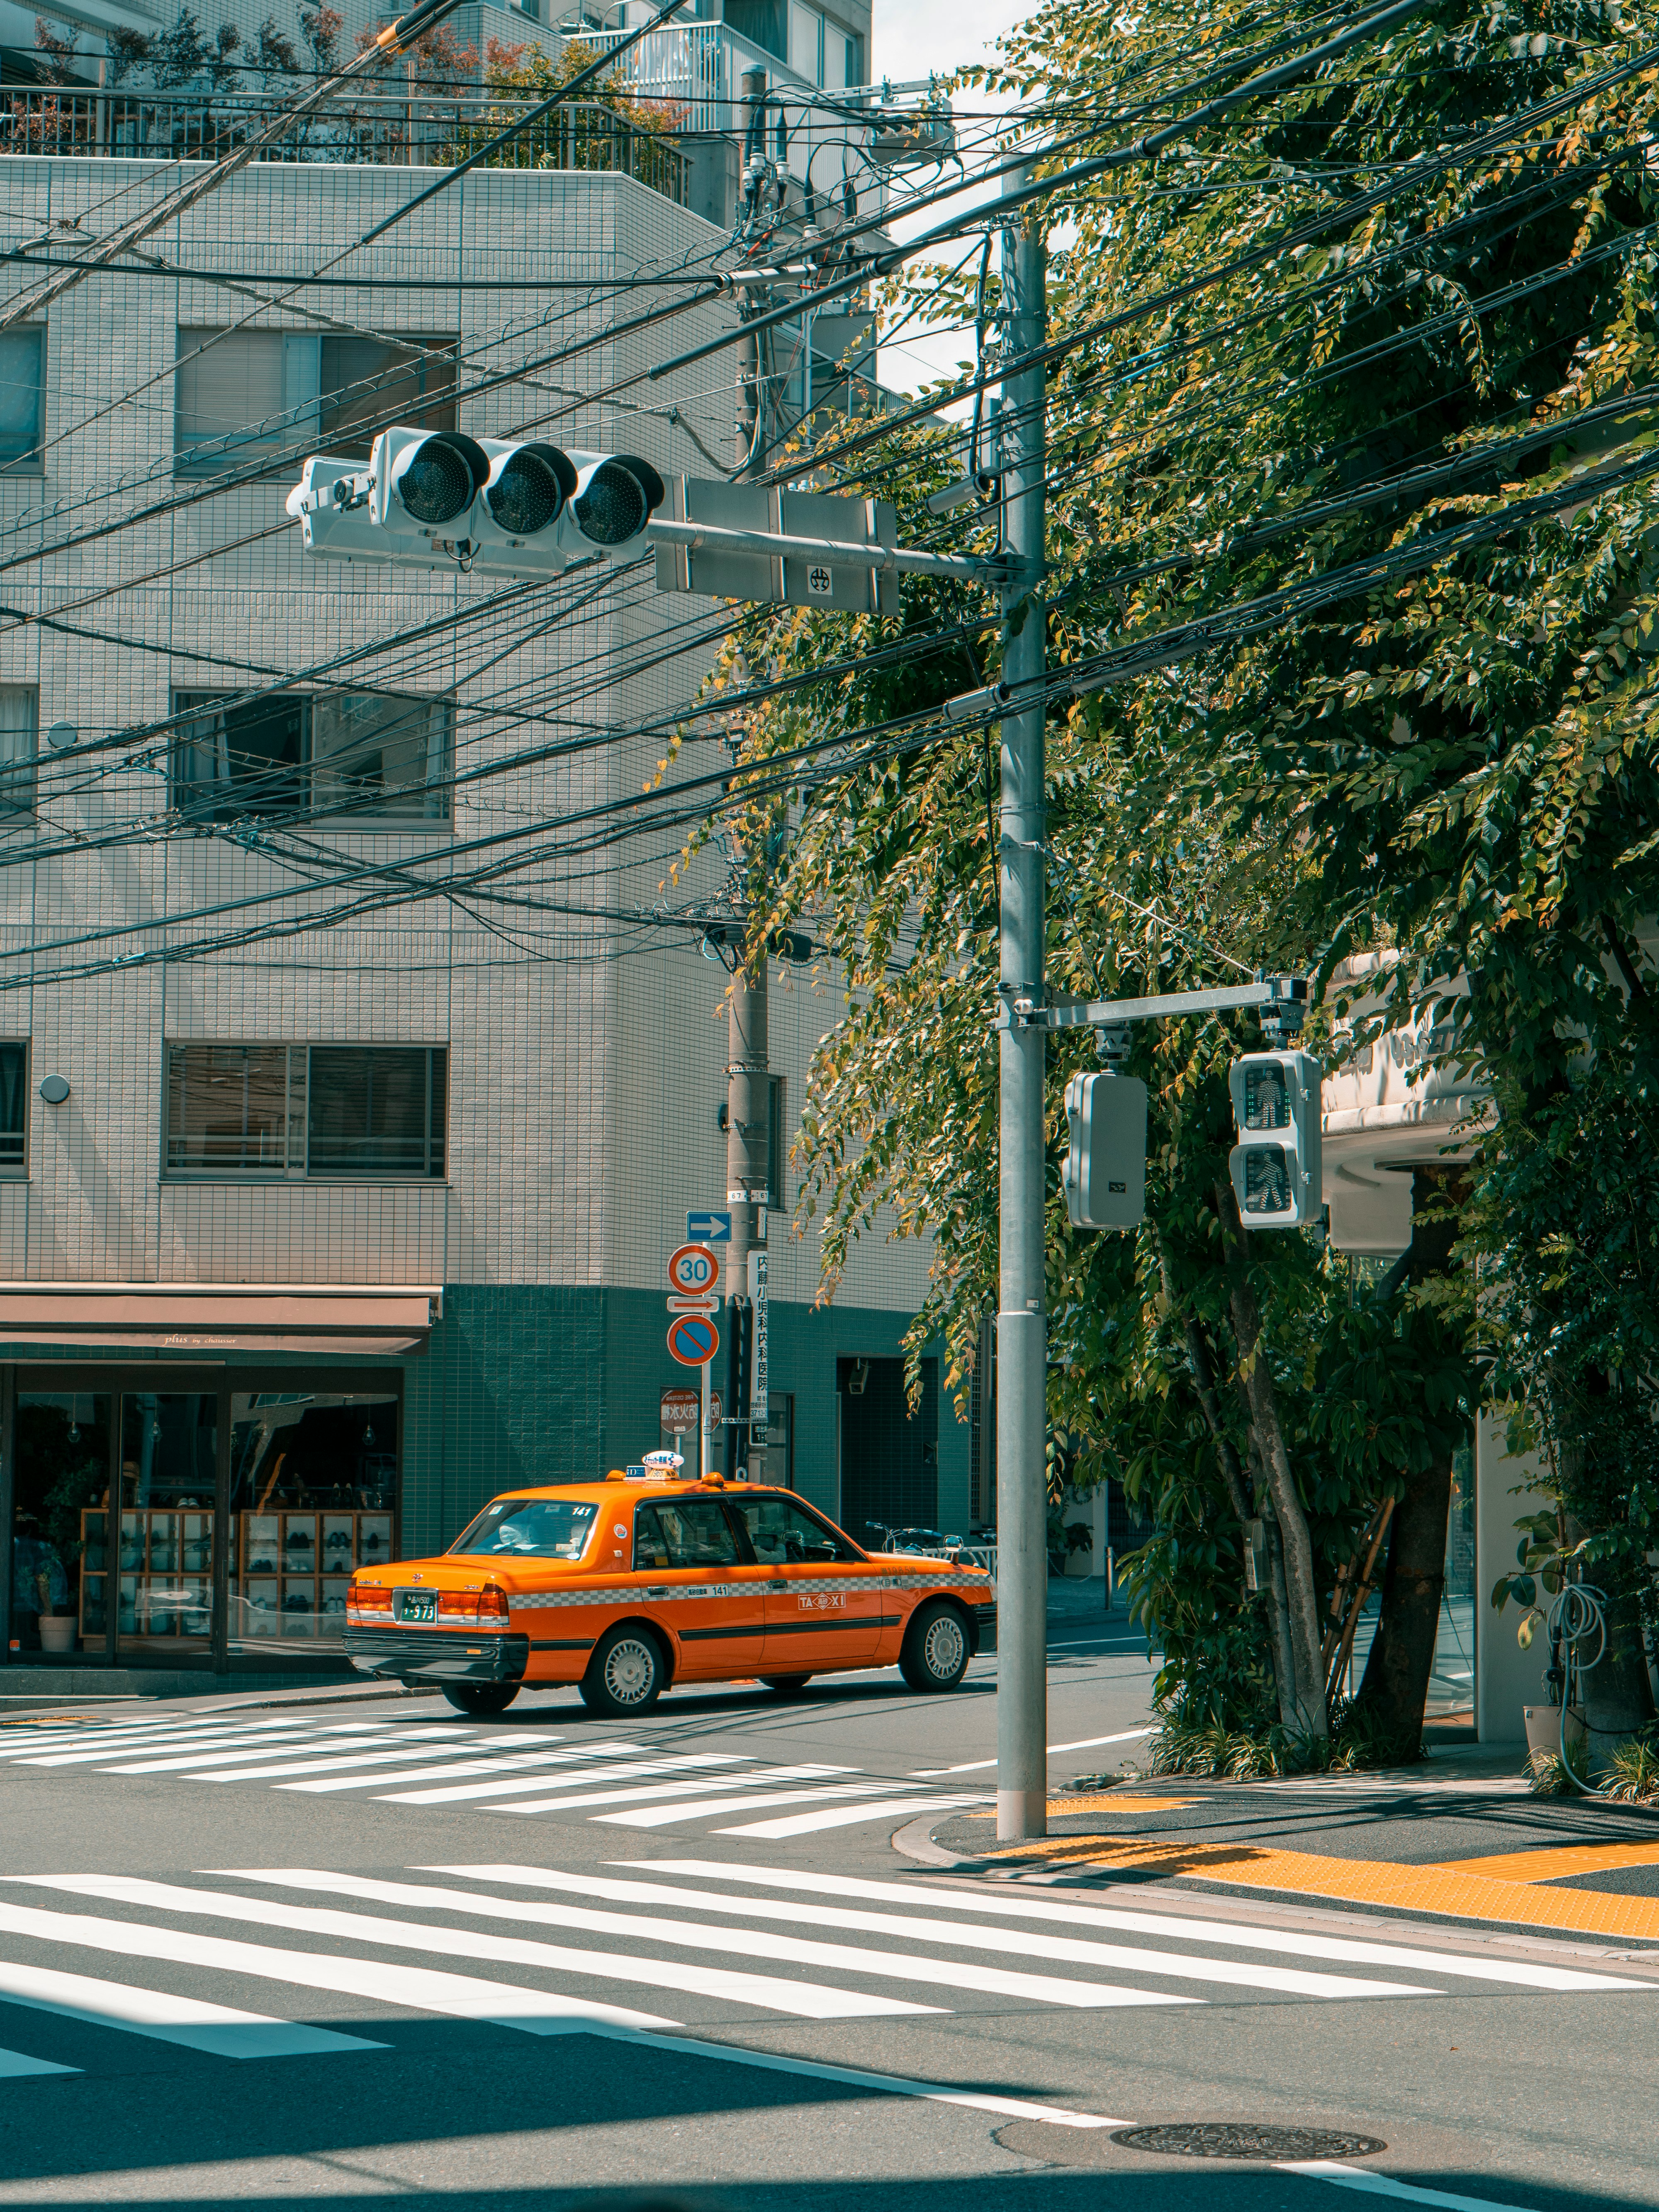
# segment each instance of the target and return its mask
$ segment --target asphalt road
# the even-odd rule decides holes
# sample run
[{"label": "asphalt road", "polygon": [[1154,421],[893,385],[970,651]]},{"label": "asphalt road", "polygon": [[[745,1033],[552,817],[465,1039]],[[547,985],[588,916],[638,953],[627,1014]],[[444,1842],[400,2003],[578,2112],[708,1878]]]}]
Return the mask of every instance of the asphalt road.
[{"label": "asphalt road", "polygon": [[[928,2212],[1191,2206],[1200,2191],[1222,2212],[1316,2212],[1338,2191],[1415,2203],[1555,2208],[1659,2204],[1659,1949],[1602,1948],[1079,1880],[967,1876],[892,1847],[962,1827],[994,1783],[994,1661],[947,1699],[910,1697],[890,1672],[850,1678],[787,1706],[749,1691],[673,1694],[642,1724],[599,1723],[565,1695],[524,1698],[498,1721],[473,1723],[424,1698],[315,1705],[191,1705],[0,1730],[0,2204],[305,2207],[381,2200],[454,2211],[568,2205],[882,2209],[927,2197]],[[1048,1729],[1054,1780],[1116,1765],[1145,1726],[1150,1669],[1134,1638],[1080,1620],[1057,1627]],[[1329,2127],[1387,2144],[1311,2166],[1158,2156],[1113,2140],[1121,2127],[1169,2120]]]}]

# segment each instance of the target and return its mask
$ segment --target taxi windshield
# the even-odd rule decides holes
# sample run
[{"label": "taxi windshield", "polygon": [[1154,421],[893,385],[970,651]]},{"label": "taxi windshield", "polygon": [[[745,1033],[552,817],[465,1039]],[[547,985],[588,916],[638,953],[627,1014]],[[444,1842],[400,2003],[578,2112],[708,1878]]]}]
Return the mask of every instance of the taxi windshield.
[{"label": "taxi windshield", "polygon": [[451,1554],[499,1555],[574,1559],[580,1558],[596,1523],[598,1509],[594,1504],[578,1500],[505,1498],[489,1504],[449,1547]]}]

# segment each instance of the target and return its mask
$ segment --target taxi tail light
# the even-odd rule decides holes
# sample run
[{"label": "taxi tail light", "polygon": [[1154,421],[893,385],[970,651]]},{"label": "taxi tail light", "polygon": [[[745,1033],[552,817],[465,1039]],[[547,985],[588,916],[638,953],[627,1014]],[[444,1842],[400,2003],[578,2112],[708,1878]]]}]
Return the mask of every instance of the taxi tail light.
[{"label": "taxi tail light", "polygon": [[362,1587],[354,1583],[349,1589],[347,1600],[347,1625],[359,1626],[392,1618],[392,1599],[390,1589]]},{"label": "taxi tail light", "polygon": [[440,1622],[459,1622],[470,1625],[475,1624],[478,1616],[477,1594],[473,1591],[447,1591],[438,1594],[437,1617]]},{"label": "taxi tail light", "polygon": [[480,1623],[495,1623],[505,1627],[508,1622],[509,1610],[507,1594],[500,1586],[486,1585],[478,1596],[477,1618]]}]

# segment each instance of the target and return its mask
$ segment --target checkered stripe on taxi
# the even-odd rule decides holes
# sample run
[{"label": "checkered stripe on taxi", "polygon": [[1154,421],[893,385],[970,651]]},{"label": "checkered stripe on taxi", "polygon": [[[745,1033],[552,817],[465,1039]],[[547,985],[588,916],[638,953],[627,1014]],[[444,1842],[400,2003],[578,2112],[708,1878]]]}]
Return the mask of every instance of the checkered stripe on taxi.
[{"label": "checkered stripe on taxi", "polygon": [[588,1607],[625,1599],[647,1601],[675,1602],[737,1599],[769,1589],[803,1595],[913,1589],[958,1581],[991,1593],[989,1579],[969,1571],[944,1569],[938,1574],[802,1580],[792,1578],[773,1582],[708,1583],[642,1586],[633,1583],[592,1583],[556,1591],[514,1593],[509,1601],[512,1613]]}]

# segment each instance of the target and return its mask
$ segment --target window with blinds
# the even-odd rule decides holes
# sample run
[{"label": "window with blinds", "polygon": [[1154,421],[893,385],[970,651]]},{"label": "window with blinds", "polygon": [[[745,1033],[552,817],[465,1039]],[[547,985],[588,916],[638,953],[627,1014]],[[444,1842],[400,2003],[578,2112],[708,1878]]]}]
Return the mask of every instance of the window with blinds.
[{"label": "window with blinds", "polygon": [[392,422],[454,429],[457,335],[414,335],[394,342],[291,331],[179,325],[175,386],[174,472],[183,477],[246,473],[250,465],[295,473],[307,453],[323,449],[346,458],[367,457],[375,431]]},{"label": "window with blinds", "polygon": [[29,1046],[26,1041],[0,1042],[0,1177],[15,1177],[26,1174],[27,1146]]},{"label": "window with blinds", "polygon": [[345,692],[276,694],[246,702],[210,692],[180,690],[173,695],[172,804],[194,819],[223,822],[254,816],[307,815],[322,825],[350,829],[368,818],[445,823],[450,818],[449,775],[453,731],[453,703],[442,697]]},{"label": "window with blinds", "polygon": [[[170,1179],[442,1180],[446,1170],[447,1048],[442,1046],[235,1043],[174,1040],[167,1044],[162,1169]],[[6,1101],[5,1047],[0,1045],[0,1115]]]},{"label": "window with blinds", "polygon": [[0,685],[0,817],[31,812],[34,807],[38,719],[38,690],[33,685]]},{"label": "window with blinds", "polygon": [[45,326],[27,325],[0,334],[0,471],[7,474],[40,474],[43,466]]}]

